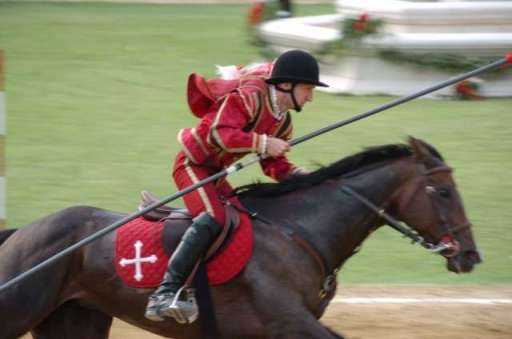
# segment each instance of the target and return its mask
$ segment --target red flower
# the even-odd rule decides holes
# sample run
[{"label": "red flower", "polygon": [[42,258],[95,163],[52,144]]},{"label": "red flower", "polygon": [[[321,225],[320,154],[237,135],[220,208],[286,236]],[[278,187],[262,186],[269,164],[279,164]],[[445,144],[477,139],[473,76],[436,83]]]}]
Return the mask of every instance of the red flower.
[{"label": "red flower", "polygon": [[250,25],[254,26],[260,23],[261,22],[264,8],[264,2],[257,2],[250,8],[248,17],[248,21]]},{"label": "red flower", "polygon": [[365,22],[369,21],[369,15],[367,13],[363,13],[359,16],[358,21],[361,22]]},{"label": "red flower", "polygon": [[470,80],[467,79],[460,82],[455,85],[455,89],[458,96],[464,99],[481,99],[482,97],[478,95],[478,84]]},{"label": "red flower", "polygon": [[366,22],[363,22],[357,21],[352,24],[352,28],[356,31],[362,32],[366,30],[367,25]]}]

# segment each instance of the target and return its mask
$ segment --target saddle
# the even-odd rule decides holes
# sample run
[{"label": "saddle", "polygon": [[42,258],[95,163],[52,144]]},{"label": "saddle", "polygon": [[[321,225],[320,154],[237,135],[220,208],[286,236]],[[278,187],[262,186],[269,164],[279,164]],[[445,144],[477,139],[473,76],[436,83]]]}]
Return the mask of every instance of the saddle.
[{"label": "saddle", "polygon": [[[222,232],[206,253],[205,260],[210,260],[216,253],[220,249],[228,243],[231,236],[240,223],[240,217],[238,211],[230,204],[226,204],[226,223],[223,228]],[[177,208],[166,205],[163,205],[141,216],[149,221],[193,220],[192,216],[186,208]],[[167,253],[172,253],[173,249],[176,248],[190,223],[185,224],[175,225],[172,227],[164,227],[164,247]],[[138,207],[139,211],[161,200],[157,196],[148,191],[141,191],[141,201]]]},{"label": "saddle", "polygon": [[[183,235],[192,222],[192,218],[189,212],[185,209],[164,206],[143,217],[136,218],[116,230],[115,260],[116,272],[126,285],[136,288],[150,288],[158,286],[167,268],[167,261],[179,243]],[[253,236],[251,219],[247,213],[239,213],[237,209],[230,204],[226,204],[226,219],[229,223],[223,228],[224,232],[218,237],[218,241],[208,250],[206,265],[209,283],[214,286],[226,283],[238,275],[243,269],[253,254]],[[154,195],[148,192],[143,192],[140,207],[149,206],[160,200]]]},{"label": "saddle", "polygon": [[[192,216],[186,208],[179,208],[163,205],[152,210],[141,216],[145,219],[149,221],[160,221],[164,219],[192,219]],[[141,201],[138,207],[139,212],[140,211],[155,203],[159,201],[160,199],[150,192],[146,191],[141,191]]]}]

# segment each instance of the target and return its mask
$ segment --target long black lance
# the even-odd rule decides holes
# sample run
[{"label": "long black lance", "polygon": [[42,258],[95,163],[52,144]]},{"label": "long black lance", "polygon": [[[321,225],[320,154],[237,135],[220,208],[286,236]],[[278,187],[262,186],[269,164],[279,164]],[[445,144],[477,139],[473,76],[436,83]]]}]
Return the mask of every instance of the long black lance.
[{"label": "long black lance", "polygon": [[[179,198],[209,183],[239,171],[261,160],[262,156],[255,156],[247,160],[236,163],[221,171],[165,198],[160,201],[156,202],[137,212],[127,216],[97,232],[81,240],[8,281],[0,286],[0,292],[2,292],[11,286],[27,278],[37,272],[51,265],[60,259],[70,254],[80,248],[115,230],[121,226],[149,212],[154,209]],[[483,73],[506,64],[512,64],[512,53],[508,53],[505,57],[501,59],[471,71],[452,78],[430,87],[404,97],[399,98],[388,103],[361,114],[356,115],[351,118],[338,122],[332,124],[298,138],[294,139],[289,142],[290,146],[294,146],[318,136],[333,130],[399,105],[459,82],[466,79]]]}]

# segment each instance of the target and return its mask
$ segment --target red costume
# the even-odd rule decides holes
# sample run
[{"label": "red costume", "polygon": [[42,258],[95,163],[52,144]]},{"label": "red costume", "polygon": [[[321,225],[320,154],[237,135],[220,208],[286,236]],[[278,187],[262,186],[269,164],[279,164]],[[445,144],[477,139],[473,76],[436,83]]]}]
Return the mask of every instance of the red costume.
[{"label": "red costume", "polygon": [[[183,189],[222,170],[249,153],[265,154],[268,135],[288,141],[293,133],[290,112],[281,113],[275,111],[276,103],[272,101],[271,90],[265,80],[270,74],[272,64],[264,64],[255,69],[241,74],[239,78],[231,80],[217,79],[207,80],[193,73],[189,78],[188,87],[188,102],[192,112],[202,120],[195,127],[182,129],[178,134],[178,140],[182,147],[182,151],[178,153],[174,164],[173,177],[178,188]],[[204,211],[209,212],[220,225],[224,225],[224,207],[221,200],[232,191],[231,186],[222,179],[217,182],[208,184],[184,196],[185,205],[194,216]],[[296,168],[284,155],[276,158],[268,158],[260,162],[264,173],[277,181],[281,181],[293,173]]]},{"label": "red costume", "polygon": [[[291,117],[288,112],[279,112],[276,90],[288,94],[294,109],[299,112],[302,108],[299,103],[311,99],[314,86],[328,86],[319,81],[319,64],[313,56],[303,50],[291,50],[280,55],[274,63],[241,69],[231,68],[237,73],[228,80],[217,79],[207,80],[192,73],[188,83],[188,102],[192,112],[201,119],[195,128],[187,128],[180,131],[177,138],[183,149],[178,154],[174,165],[173,176],[178,188],[183,189],[220,171],[248,153],[267,154],[267,144],[271,146],[271,154],[280,154],[288,148],[284,142],[278,142],[269,138],[290,139],[292,131]],[[185,204],[196,218],[187,230],[169,260],[167,270],[159,287],[150,295],[145,314],[146,318],[153,321],[162,321],[167,316],[182,324],[194,322],[198,318],[199,309],[187,280],[208,249],[222,233],[222,227],[225,223],[224,207],[221,200],[233,190],[223,178],[204,186],[184,196]],[[284,155],[260,161],[265,174],[277,180],[282,180],[295,172],[304,172],[290,163]],[[311,85],[300,88],[298,103],[295,90],[296,86],[301,84]],[[280,87],[284,82],[291,86]]]}]

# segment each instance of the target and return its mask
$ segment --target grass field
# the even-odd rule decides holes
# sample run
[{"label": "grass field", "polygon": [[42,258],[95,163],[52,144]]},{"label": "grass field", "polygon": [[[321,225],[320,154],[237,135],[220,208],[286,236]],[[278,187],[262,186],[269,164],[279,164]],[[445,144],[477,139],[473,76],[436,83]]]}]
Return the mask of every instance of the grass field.
[{"label": "grass field", "polygon": [[[0,3],[0,49],[5,49],[7,60],[7,169],[8,183],[7,210],[9,227],[18,227],[53,211],[75,204],[88,204],[121,211],[133,211],[138,202],[138,191],[148,189],[163,196],[175,191],[170,179],[171,159],[177,151],[175,136],[180,128],[194,124],[195,120],[188,112],[184,97],[186,76],[193,71],[209,76],[214,75],[214,64],[241,64],[259,60],[258,50],[249,44],[245,24],[246,6],[153,5],[93,3]],[[512,99],[470,102],[423,99],[404,105],[299,146],[289,155],[296,163],[312,168],[316,162],[326,163],[359,150],[364,146],[403,141],[408,134],[423,138],[437,147],[453,167],[485,261],[472,275],[458,276],[447,272],[441,259],[410,245],[395,232],[384,228],[372,236],[358,255],[347,264],[341,275],[342,281],[357,283],[512,283],[512,238],[510,221],[512,217],[512,184],[510,177],[512,166]],[[295,116],[296,136],[364,111],[391,100],[391,97],[365,97],[337,96],[318,93],[315,101],[303,113]],[[258,168],[252,168],[230,179],[235,185],[262,178]],[[327,13],[331,6],[299,6],[300,13]]]}]

